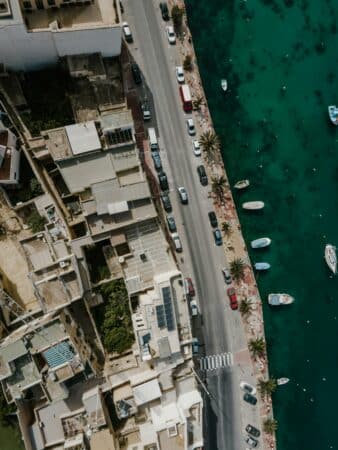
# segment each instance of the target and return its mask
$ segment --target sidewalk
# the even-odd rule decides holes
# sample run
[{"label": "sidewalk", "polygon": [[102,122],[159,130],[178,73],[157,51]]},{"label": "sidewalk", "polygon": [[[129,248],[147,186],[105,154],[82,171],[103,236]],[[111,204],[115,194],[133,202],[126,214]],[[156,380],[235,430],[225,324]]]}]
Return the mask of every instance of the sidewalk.
[{"label": "sidewalk", "polygon": [[[231,232],[224,240],[224,249],[228,262],[238,257],[245,262],[245,279],[236,285],[239,300],[246,298],[251,300],[254,309],[248,318],[242,320],[246,335],[247,342],[251,339],[261,337],[265,340],[262,304],[246,246],[241,232],[241,228],[220,151],[210,163],[204,157],[204,161],[210,179],[216,177],[222,176],[227,180],[223,192],[223,198],[221,201],[212,193],[215,210],[218,217],[219,223],[228,222],[231,227]],[[203,103],[199,111],[194,111],[194,119],[198,124],[201,132],[213,131],[213,125],[200,77],[190,31],[187,22],[184,17],[185,22],[183,27],[184,33],[184,40],[177,39],[177,46],[182,57],[182,64],[186,55],[191,55],[194,66],[191,72],[185,72],[186,79],[191,89],[193,99],[203,97]],[[247,349],[235,355],[235,364],[240,364],[245,361],[251,363],[253,373],[257,380],[262,378],[267,379],[269,378],[267,357],[254,360]],[[272,401],[270,397],[260,401],[261,408],[260,413],[263,449],[276,449],[276,436],[263,433],[263,422],[268,418],[273,418]],[[169,0],[169,10],[175,4],[185,9],[184,0]]]}]

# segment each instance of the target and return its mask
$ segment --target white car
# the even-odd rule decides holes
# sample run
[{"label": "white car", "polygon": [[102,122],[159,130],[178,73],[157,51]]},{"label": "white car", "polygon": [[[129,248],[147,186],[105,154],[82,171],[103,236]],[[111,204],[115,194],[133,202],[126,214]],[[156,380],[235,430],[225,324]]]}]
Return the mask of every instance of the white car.
[{"label": "white car", "polygon": [[188,134],[192,136],[196,134],[196,132],[194,122],[192,118],[186,120],[186,123]]},{"label": "white car", "polygon": [[133,39],[132,34],[130,30],[129,25],[127,22],[123,22],[122,25],[123,31],[125,38],[125,39],[128,43],[132,43],[133,41]]},{"label": "white car", "polygon": [[254,396],[255,395],[257,391],[256,388],[249,384],[243,381],[240,384],[240,388],[245,392]]},{"label": "white car", "polygon": [[187,204],[188,202],[188,196],[185,188],[183,187],[177,187],[180,198],[182,204]]},{"label": "white car", "polygon": [[194,140],[193,142],[192,140],[193,151],[195,156],[201,156],[201,149],[200,144],[198,140]]},{"label": "white car", "polygon": [[172,45],[176,43],[176,36],[174,30],[175,29],[171,26],[167,26],[169,27],[166,27],[166,31],[168,40],[168,42]]},{"label": "white car", "polygon": [[178,233],[172,233],[171,236],[173,242],[175,247],[176,252],[182,252],[183,250],[180,238],[179,237]]},{"label": "white car", "polygon": [[198,314],[198,308],[196,300],[192,300],[190,301],[190,305],[191,315],[193,316],[197,316]]},{"label": "white car", "polygon": [[185,79],[183,67],[181,66],[176,66],[176,75],[178,83],[184,83]]}]

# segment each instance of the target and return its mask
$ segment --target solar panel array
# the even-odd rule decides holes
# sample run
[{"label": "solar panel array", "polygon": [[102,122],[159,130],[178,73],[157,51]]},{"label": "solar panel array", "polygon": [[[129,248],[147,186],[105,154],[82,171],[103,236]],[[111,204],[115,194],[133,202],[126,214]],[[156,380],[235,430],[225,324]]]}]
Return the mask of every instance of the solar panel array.
[{"label": "solar panel array", "polygon": [[168,331],[173,331],[175,328],[175,321],[173,311],[173,310],[170,287],[164,287],[166,288],[162,288],[162,292],[164,307],[165,316],[166,320],[167,326]]},{"label": "solar panel array", "polygon": [[156,306],[156,310],[157,322],[158,326],[160,329],[166,327],[166,324],[164,312],[164,307],[162,304]]}]

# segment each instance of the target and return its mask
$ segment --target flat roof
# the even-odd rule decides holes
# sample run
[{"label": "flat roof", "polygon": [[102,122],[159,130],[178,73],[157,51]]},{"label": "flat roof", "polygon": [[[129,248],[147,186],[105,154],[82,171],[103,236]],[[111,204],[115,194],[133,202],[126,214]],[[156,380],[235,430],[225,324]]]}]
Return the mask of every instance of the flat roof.
[{"label": "flat roof", "polygon": [[67,135],[71,148],[73,155],[77,155],[98,150],[102,147],[100,141],[94,121],[89,121],[91,122],[87,122],[70,125],[65,127]]},{"label": "flat roof", "polygon": [[152,401],[161,397],[161,392],[158,380],[154,379],[152,380],[134,387],[133,388],[133,393],[136,405],[139,406]]},{"label": "flat roof", "polygon": [[122,129],[132,127],[134,123],[130,109],[125,111],[118,111],[113,113],[100,116],[101,125],[103,132],[118,129]]}]

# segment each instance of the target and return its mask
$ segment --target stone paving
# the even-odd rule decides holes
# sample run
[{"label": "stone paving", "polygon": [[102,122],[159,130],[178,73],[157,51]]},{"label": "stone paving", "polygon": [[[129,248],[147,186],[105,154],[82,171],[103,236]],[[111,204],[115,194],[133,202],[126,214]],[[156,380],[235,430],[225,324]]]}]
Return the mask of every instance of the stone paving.
[{"label": "stone paving", "polygon": [[[251,300],[252,312],[248,318],[242,317],[244,328],[246,333],[247,341],[260,337],[265,340],[262,304],[245,243],[241,232],[241,228],[220,151],[213,156],[213,161],[208,161],[205,157],[205,162],[210,179],[221,176],[225,178],[226,182],[223,188],[223,194],[221,199],[211,192],[219,223],[228,222],[231,230],[224,240],[224,248],[228,262],[238,257],[245,262],[245,278],[236,285],[239,300],[246,298]],[[182,56],[182,64],[186,55],[192,55],[194,66],[192,72],[185,72],[185,77],[191,89],[193,100],[202,97],[203,101],[200,110],[194,112],[194,119],[198,124],[202,133],[206,131],[213,131],[213,125],[199,73],[191,36],[186,20],[185,20],[182,39],[178,39],[177,44]],[[252,365],[252,372],[256,377],[257,381],[262,378],[269,379],[267,357],[254,359],[246,348],[234,355],[234,363],[239,364],[244,361]],[[266,397],[260,401],[261,408],[260,415],[262,424],[268,418],[273,418],[272,402],[271,397]],[[262,434],[265,449],[276,449],[275,435]],[[184,0],[169,0],[169,10],[174,4],[185,9]]]}]

